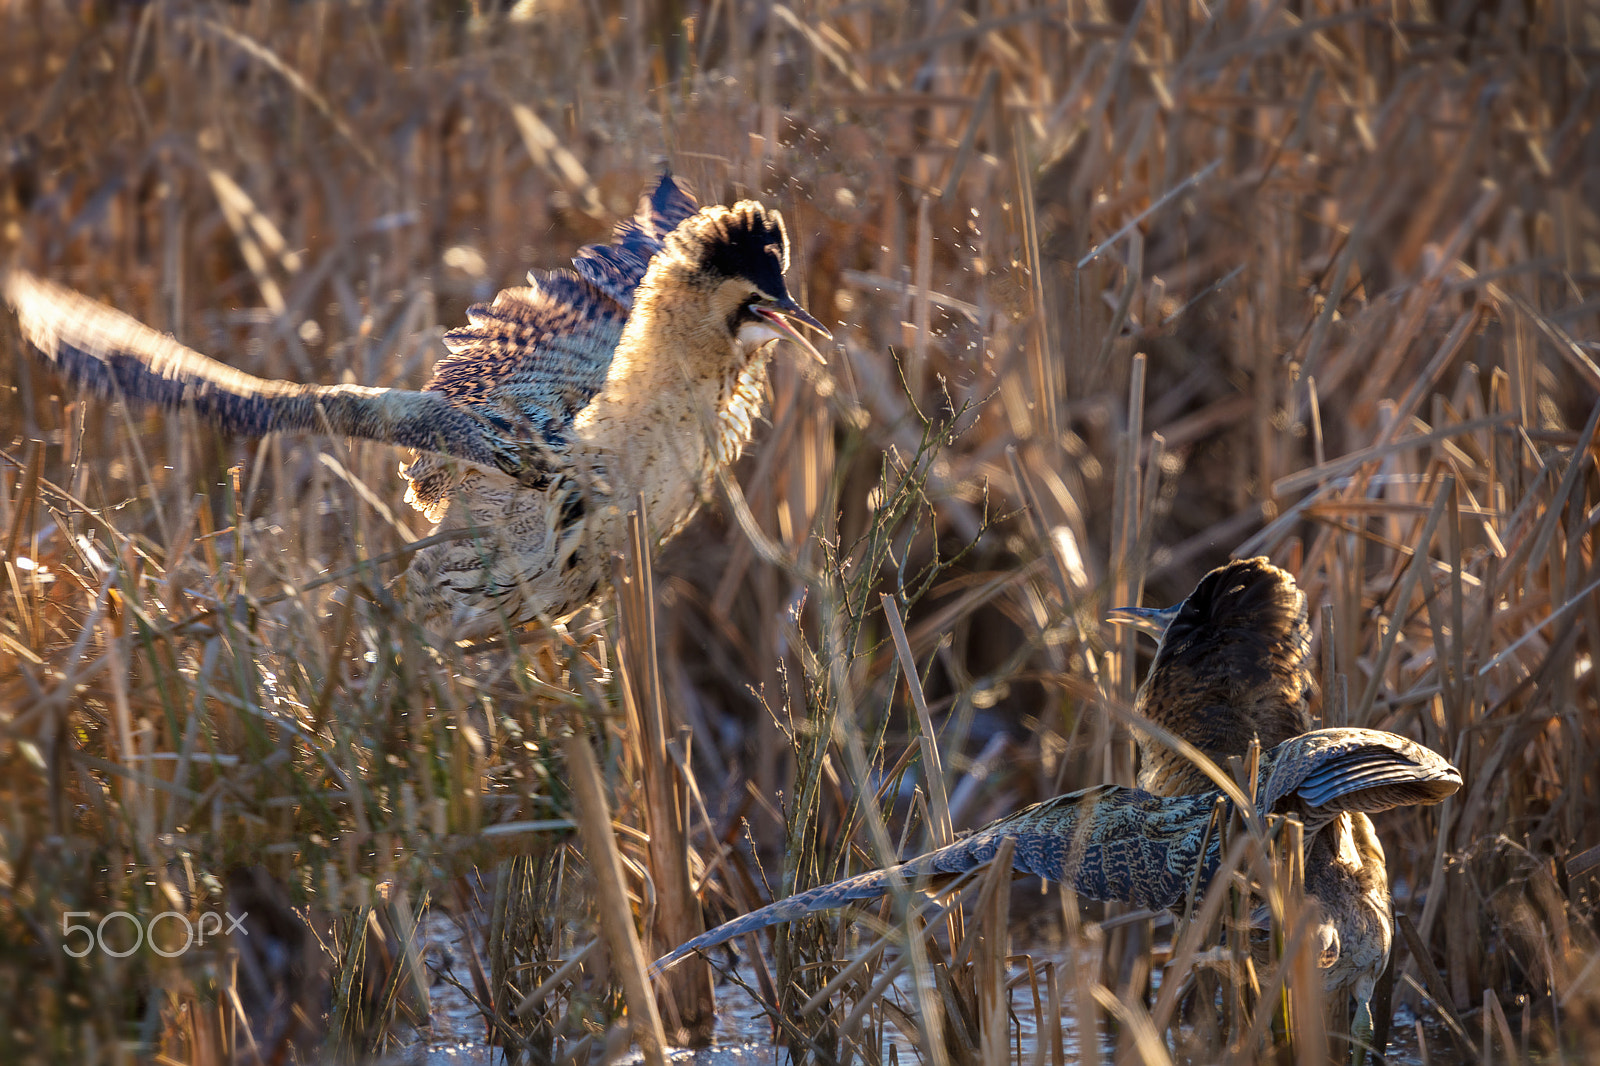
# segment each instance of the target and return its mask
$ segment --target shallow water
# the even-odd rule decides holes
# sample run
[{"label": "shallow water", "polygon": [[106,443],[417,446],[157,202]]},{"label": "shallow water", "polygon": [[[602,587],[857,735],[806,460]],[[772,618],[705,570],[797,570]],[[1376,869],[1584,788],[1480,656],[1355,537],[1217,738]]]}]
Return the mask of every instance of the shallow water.
[{"label": "shallow water", "polygon": [[[505,1061],[498,1048],[488,1045],[481,1015],[469,998],[438,974],[447,971],[470,987],[461,930],[446,916],[434,911],[425,917],[420,929],[424,956],[431,975],[431,1029],[418,1032],[412,1042],[385,1057],[383,1062],[407,1066],[485,1066]],[[775,1046],[766,1013],[746,991],[733,981],[719,977],[716,989],[718,1016],[711,1048],[672,1050],[669,1060],[684,1066],[746,1066],[787,1061],[785,1050]],[[1464,1062],[1443,1026],[1427,1011],[1422,1018],[1428,1058],[1423,1059],[1415,1031],[1416,1013],[1401,1005],[1395,1012],[1387,1061],[1398,1066],[1451,1066]],[[1029,1062],[1036,1046],[1036,1029],[1032,995],[1025,982],[1012,989],[1011,1006],[1014,1016],[1008,1041],[1013,1061]],[[916,1047],[891,1025],[884,1026],[883,1059],[889,1059],[892,1044],[901,1064],[918,1062]],[[1067,1062],[1078,1061],[1077,1031],[1071,1020],[1074,1015],[1070,993],[1060,1012],[1066,1020],[1062,1041]],[[909,971],[892,985],[903,1007],[912,1005],[913,991]],[[1069,961],[1046,950],[1031,951],[1036,962],[1055,961],[1064,967]],[[1101,1061],[1111,1061],[1116,1047],[1102,1039]],[[1013,979],[1024,977],[1022,967],[1012,966],[1007,975]],[[630,1064],[641,1061],[637,1051],[619,1061]],[[753,973],[741,972],[740,978],[754,984]]]}]

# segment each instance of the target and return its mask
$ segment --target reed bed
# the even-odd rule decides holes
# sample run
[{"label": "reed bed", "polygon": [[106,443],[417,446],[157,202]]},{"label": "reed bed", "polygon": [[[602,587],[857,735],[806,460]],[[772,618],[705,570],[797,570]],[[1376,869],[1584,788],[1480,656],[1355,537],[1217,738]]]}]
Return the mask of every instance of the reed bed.
[{"label": "reed bed", "polygon": [[[233,441],[185,418],[79,396],[29,355],[0,315],[0,1058],[10,1062],[349,1061],[416,1045],[442,981],[467,993],[483,1013],[481,1038],[526,1061],[582,1062],[620,1049],[709,1037],[708,970],[641,1002],[639,965],[704,920],[888,861],[1035,799],[1103,781],[1131,782],[1133,748],[1126,717],[1147,651],[1102,611],[1140,601],[1173,603],[1228,555],[1268,554],[1296,574],[1314,609],[1326,722],[1405,733],[1448,755],[1467,787],[1436,807],[1381,819],[1400,925],[1392,996],[1426,1061],[1586,1060],[1600,1044],[1600,23],[1592,6],[1558,0],[1298,4],[16,2],[0,7],[0,255],[84,291],[252,374],[418,386],[467,305],[605,235],[665,162],[707,202],[755,195],[785,212],[795,242],[795,292],[836,333],[826,369],[774,360],[768,424],[685,537],[618,562],[619,594],[560,629],[462,647],[434,643],[395,611],[383,588],[427,530],[403,505],[389,448],[312,437]],[[1347,1052],[1308,955],[1292,825],[1231,829],[1225,890],[1173,925],[991,873],[931,906],[909,890],[882,911],[800,923],[742,947],[732,975],[770,1005],[769,1038],[801,1061],[1317,1061]],[[171,924],[135,951],[129,918],[104,926],[109,952],[63,925],[168,912],[248,911],[258,926],[173,953]],[[1278,936],[1276,958],[1257,969],[1241,946],[1250,899],[1267,900]],[[444,912],[467,930],[447,967],[418,935],[426,911]]]}]

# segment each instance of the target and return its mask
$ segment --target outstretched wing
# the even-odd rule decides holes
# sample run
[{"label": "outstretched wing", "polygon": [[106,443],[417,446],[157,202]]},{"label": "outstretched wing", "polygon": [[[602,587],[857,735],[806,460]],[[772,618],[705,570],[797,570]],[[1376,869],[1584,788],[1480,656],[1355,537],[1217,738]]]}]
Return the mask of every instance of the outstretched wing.
[{"label": "outstretched wing", "polygon": [[1205,841],[1215,794],[1162,798],[1137,789],[1107,785],[1058,796],[999,820],[947,846],[887,870],[876,871],[802,892],[730,921],[678,947],[655,964],[659,972],[692,952],[707,949],[742,934],[850,903],[883,897],[895,877],[905,884],[937,886],[992,861],[1004,840],[1011,840],[1013,871],[1068,884],[1079,894],[1093,899],[1122,901],[1153,908],[1169,907],[1182,897],[1201,862],[1203,884],[1219,862],[1216,838]]},{"label": "outstretched wing", "polygon": [[448,351],[423,391],[311,385],[257,378],[203,355],[102,304],[19,270],[0,277],[0,292],[17,313],[25,337],[71,379],[101,394],[167,407],[192,409],[228,432],[254,437],[280,431],[324,432],[406,446],[420,454],[402,473],[412,482],[407,500],[436,519],[455,481],[452,458],[497,467],[531,486],[560,465],[573,419],[603,386],[637,286],[668,233],[697,210],[695,201],[668,173],[663,175],[636,217],[618,227],[611,243],[580,249],[573,271],[531,272],[528,287],[503,290],[492,302],[469,308],[467,325],[446,335]]},{"label": "outstretched wing", "polygon": [[231,433],[254,436],[293,430],[322,432],[386,442],[492,465],[497,462],[481,420],[437,393],[355,386],[315,386],[254,377],[201,354],[97,301],[20,270],[0,278],[0,290],[17,315],[23,336],[70,379],[102,395],[173,408],[189,408]]},{"label": "outstretched wing", "polygon": [[1460,772],[1439,754],[1398,734],[1368,729],[1348,727],[1315,730],[1279,746],[1273,753],[1261,802],[1265,811],[1300,809],[1310,830],[1343,812],[1375,813],[1400,806],[1436,804],[1462,787]]},{"label": "outstretched wing", "polygon": [[527,287],[502,290],[491,303],[475,305],[467,310],[468,325],[448,332],[444,339],[450,354],[439,361],[426,390],[443,392],[456,404],[499,406],[511,400],[516,414],[533,421],[553,420],[551,427],[559,433],[605,383],[613,354],[636,289],[668,233],[697,209],[694,200],[667,172],[635,218],[619,225],[610,244],[584,246],[573,260],[575,271],[531,271]]},{"label": "outstretched wing", "polygon": [[611,244],[584,246],[573,261],[579,276],[626,308],[631,308],[633,294],[647,270],[650,261],[661,249],[668,234],[698,210],[695,199],[668,174],[664,173],[652,194],[641,203],[635,218],[618,226]]}]

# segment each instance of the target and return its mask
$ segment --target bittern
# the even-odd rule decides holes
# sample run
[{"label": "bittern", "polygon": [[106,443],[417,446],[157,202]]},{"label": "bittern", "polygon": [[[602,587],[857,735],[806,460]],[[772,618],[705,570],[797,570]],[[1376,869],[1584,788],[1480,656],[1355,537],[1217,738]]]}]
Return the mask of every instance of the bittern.
[{"label": "bittern", "polygon": [[[1159,645],[1149,673],[1136,698],[1135,716],[1198,748],[1220,767],[1229,756],[1244,756],[1255,738],[1265,749],[1312,729],[1308,700],[1312,686],[1309,631],[1305,598],[1291,575],[1261,557],[1231,562],[1208,573],[1184,602],[1166,609],[1118,608],[1111,613],[1112,620],[1134,623],[1158,638]],[[1359,1059],[1375,1033],[1369,1000],[1387,964],[1395,928],[1384,851],[1365,810],[1346,810],[1313,836],[1309,824],[1304,862],[1306,894],[1321,905],[1316,945],[1328,995],[1354,995],[1357,1006],[1352,1025],[1353,1057]],[[1196,764],[1152,734],[1134,727],[1140,750],[1139,786],[1156,795],[1206,794],[1215,786]],[[1366,732],[1334,729],[1323,733]]]},{"label": "bittern", "polygon": [[1371,1040],[1370,996],[1387,960],[1394,929],[1384,857],[1367,814],[1399,806],[1438,803],[1461,787],[1460,773],[1436,753],[1394,733],[1348,728],[1312,730],[1307,705],[1312,683],[1305,599],[1290,575],[1261,558],[1230,563],[1206,575],[1185,602],[1163,610],[1125,609],[1113,612],[1154,631],[1162,642],[1135,703],[1136,717],[1151,728],[1136,730],[1142,756],[1137,788],[1104,785],[1061,796],[1005,817],[955,843],[901,865],[803,892],[725,924],[680,947],[657,963],[662,968],[695,950],[814,911],[883,895],[894,879],[946,881],[992,859],[1003,839],[1013,841],[1013,870],[1069,884],[1082,896],[1164,909],[1180,902],[1193,877],[1206,886],[1220,859],[1209,817],[1223,791],[1171,738],[1206,755],[1217,769],[1259,740],[1263,748],[1256,813],[1288,813],[1304,821],[1305,891],[1321,905],[1317,949],[1328,992],[1353,991],[1358,1003],[1353,1036]]},{"label": "bittern", "polygon": [[468,324],[445,335],[447,352],[422,390],[298,384],[252,377],[197,352],[97,302],[18,270],[0,282],[28,340],[71,379],[103,395],[194,411],[228,432],[254,436],[296,429],[404,445],[413,455],[400,471],[409,484],[406,500],[440,528],[450,519],[475,535],[422,548],[396,584],[402,606],[430,628],[457,637],[479,636],[538,618],[564,619],[596,598],[607,581],[612,554],[624,545],[626,514],[642,497],[652,544],[669,539],[689,522],[716,472],[738,458],[762,409],[768,360],[774,341],[785,337],[821,359],[795,324],[829,334],[786,290],[789,241],[780,213],[752,200],[703,208],[669,175],[663,176],[634,219],[618,226],[611,243],[581,248],[570,271],[530,272],[528,287],[505,289],[492,302],[468,308]]},{"label": "bittern", "polygon": [[[944,847],[895,866],[810,889],[730,921],[678,947],[655,963],[658,973],[693,952],[711,948],[734,937],[807,914],[885,895],[893,882],[936,888],[993,860],[1004,840],[1012,841],[1012,868],[1017,872],[1067,884],[1084,897],[1165,909],[1181,904],[1194,878],[1205,887],[1221,862],[1219,834],[1209,831],[1217,803],[1230,816],[1234,802],[1219,788],[1177,796],[1159,796],[1135,787],[1103,784],[1043,801],[996,821]],[[1326,828],[1352,812],[1369,813],[1405,805],[1438,802],[1461,786],[1460,774],[1438,754],[1399,735],[1367,729],[1312,730],[1263,753],[1258,772],[1255,813],[1288,813],[1303,819],[1307,839],[1318,840]]]}]

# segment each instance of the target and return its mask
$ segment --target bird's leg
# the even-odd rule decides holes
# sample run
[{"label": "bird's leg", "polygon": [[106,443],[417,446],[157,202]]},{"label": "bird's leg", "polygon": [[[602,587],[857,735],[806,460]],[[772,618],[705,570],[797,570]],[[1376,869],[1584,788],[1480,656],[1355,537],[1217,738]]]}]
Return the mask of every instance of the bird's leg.
[{"label": "bird's leg", "polygon": [[1351,1027],[1351,1039],[1350,1066],[1363,1066],[1368,1050],[1373,1048],[1374,1025],[1370,1007],[1370,988],[1367,995],[1360,995],[1358,990],[1358,1000],[1357,1007]]}]

